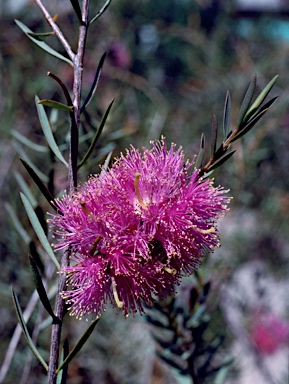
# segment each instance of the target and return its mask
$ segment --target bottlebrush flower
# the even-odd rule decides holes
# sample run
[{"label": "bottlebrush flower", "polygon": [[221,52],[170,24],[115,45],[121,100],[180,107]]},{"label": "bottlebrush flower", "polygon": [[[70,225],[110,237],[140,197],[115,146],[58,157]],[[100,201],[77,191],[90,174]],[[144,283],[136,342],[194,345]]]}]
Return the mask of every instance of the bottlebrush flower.
[{"label": "bottlebrush flower", "polygon": [[143,149],[142,153],[132,147],[114,163],[109,170],[103,170],[100,175],[93,176],[72,195],[67,195],[57,202],[62,214],[54,215],[50,224],[57,226],[56,235],[59,241],[54,245],[58,249],[71,248],[73,264],[62,271],[67,273],[67,286],[72,288],[61,294],[70,305],[71,314],[80,317],[93,311],[98,316],[109,300],[116,304],[126,315],[130,312],[144,312],[144,305],[151,305],[157,297],[163,298],[174,292],[174,285],[179,283],[182,273],[189,275],[199,265],[206,248],[211,250],[220,245],[216,227],[217,220],[228,210],[227,205],[229,199],[222,188],[213,186],[213,181],[199,178],[198,170],[194,169],[193,162],[185,161],[183,151],[174,145],[168,150],[164,139],[152,143],[152,150]]}]

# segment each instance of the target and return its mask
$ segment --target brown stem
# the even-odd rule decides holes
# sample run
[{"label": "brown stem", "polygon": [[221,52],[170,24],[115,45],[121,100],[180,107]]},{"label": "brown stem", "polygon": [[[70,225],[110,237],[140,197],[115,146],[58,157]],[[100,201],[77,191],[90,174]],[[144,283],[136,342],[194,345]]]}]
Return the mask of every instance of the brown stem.
[{"label": "brown stem", "polygon": [[[88,13],[90,0],[83,0],[82,7],[82,21],[79,28],[78,51],[73,59],[74,65],[73,103],[74,108],[71,114],[71,126],[70,130],[71,134],[70,145],[70,153],[68,177],[70,192],[73,193],[77,185],[77,169],[78,147],[78,133],[80,121],[80,109],[82,85],[83,63],[88,25]],[[59,274],[58,287],[58,294],[56,298],[55,309],[55,315],[60,319],[61,323],[52,325],[52,329],[48,375],[48,384],[56,384],[57,375],[56,371],[58,363],[59,352],[59,348],[61,337],[62,323],[65,307],[64,301],[59,294],[66,289],[66,277],[65,273]],[[63,269],[69,265],[70,250],[66,250],[63,254],[61,262],[61,269]],[[41,0],[34,0],[38,3]]]},{"label": "brown stem", "polygon": [[58,38],[65,49],[67,53],[71,59],[73,61],[75,57],[75,53],[72,50],[69,44],[61,31],[47,10],[42,3],[41,0],[34,0],[38,7],[40,8],[44,15],[46,19],[52,28]]},{"label": "brown stem", "polygon": [[74,96],[73,103],[74,109],[73,114],[71,117],[71,134],[70,153],[69,182],[70,192],[74,191],[77,185],[77,173],[78,143],[78,134],[80,121],[81,97],[82,86],[83,68],[83,64],[85,48],[88,26],[88,18],[89,4],[90,0],[83,0],[82,7],[82,21],[79,27],[79,36],[77,53],[74,60],[74,72],[73,95]]},{"label": "brown stem", "polygon": [[[55,384],[57,377],[56,371],[58,364],[59,348],[61,336],[62,324],[63,319],[64,315],[65,303],[61,296],[60,297],[60,293],[66,289],[66,273],[60,273],[58,280],[58,293],[56,297],[55,308],[54,312],[60,321],[59,323],[52,325],[52,329],[50,349],[50,356],[48,370],[48,384]],[[69,258],[70,250],[66,250],[63,254],[61,262],[61,269],[67,267],[69,263]]]}]

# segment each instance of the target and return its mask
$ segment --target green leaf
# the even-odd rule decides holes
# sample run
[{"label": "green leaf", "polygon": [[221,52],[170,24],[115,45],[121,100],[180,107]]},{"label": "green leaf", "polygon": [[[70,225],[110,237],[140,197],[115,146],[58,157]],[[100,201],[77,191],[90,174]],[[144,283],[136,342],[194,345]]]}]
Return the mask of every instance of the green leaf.
[{"label": "green leaf", "polygon": [[250,123],[259,113],[263,112],[264,109],[268,110],[278,98],[278,96],[275,97],[270,100],[260,108],[261,109],[256,110],[256,112],[250,116],[249,121]]},{"label": "green leaf", "polygon": [[231,99],[229,91],[228,91],[226,95],[225,103],[224,107],[223,120],[223,128],[224,142],[228,137],[230,129],[230,119],[231,103]]},{"label": "green leaf", "polygon": [[246,114],[250,106],[253,96],[256,86],[256,75],[254,75],[254,77],[249,86],[247,90],[241,105],[238,117],[237,123],[237,127],[240,127]]},{"label": "green leaf", "polygon": [[104,5],[91,20],[89,23],[89,25],[91,24],[99,18],[105,11],[108,7],[111,2],[111,0],[107,0],[105,4]]},{"label": "green leaf", "polygon": [[28,32],[27,34],[32,37],[40,41],[41,41],[46,38],[50,36],[55,35],[55,32],[54,31],[50,31],[52,32],[40,33]]},{"label": "green leaf", "polygon": [[47,99],[42,99],[44,100],[39,100],[38,103],[39,104],[43,105],[60,110],[69,111],[67,112],[71,112],[73,111],[73,107],[56,101]]},{"label": "green leaf", "polygon": [[21,190],[28,198],[31,204],[34,208],[36,207],[38,203],[37,202],[30,190],[30,189],[26,182],[20,173],[16,172],[15,172],[14,176]]},{"label": "green leaf", "polygon": [[32,168],[33,168],[38,177],[45,183],[49,182],[49,178],[34,165],[29,158],[26,153],[23,149],[23,147],[18,144],[20,143],[14,142],[12,143],[20,157],[21,158]]},{"label": "green leaf", "polygon": [[269,109],[265,109],[263,110],[251,120],[250,121],[237,135],[232,138],[231,142],[235,141],[244,135],[250,130],[251,130],[258,121],[268,110]]},{"label": "green leaf", "polygon": [[31,239],[27,232],[21,224],[20,221],[12,207],[9,203],[5,203],[5,208],[9,215],[11,219],[16,230],[20,236],[23,240],[26,245],[27,245],[30,243]]},{"label": "green leaf", "polygon": [[88,149],[82,160],[79,164],[78,169],[80,169],[85,163],[91,154],[101,134],[110,111],[114,101],[114,98],[110,103],[105,112],[103,116],[98,129],[89,148]]},{"label": "green leaf", "polygon": [[[57,376],[57,383],[55,384],[66,384],[67,378],[68,365],[65,365],[63,369],[61,370]],[[68,355],[69,353],[69,344],[67,338],[64,341],[62,351],[61,350],[60,365],[61,365]]]},{"label": "green leaf", "polygon": [[39,118],[44,134],[49,145],[51,149],[58,159],[67,167],[68,167],[68,163],[66,161],[63,157],[54,138],[50,124],[48,118],[44,109],[43,105],[37,103],[41,100],[36,96],[35,98],[37,110]]},{"label": "green leaf", "polygon": [[48,152],[48,148],[44,146],[37,144],[27,138],[26,137],[15,130],[12,130],[11,133],[15,138],[23,144],[32,149],[38,152],[42,153],[46,153]]},{"label": "green leaf", "polygon": [[34,42],[35,44],[48,53],[53,56],[73,66],[73,65],[72,61],[67,58],[59,53],[53,49],[51,47],[41,40],[37,38],[33,37],[33,31],[31,30],[24,24],[18,20],[15,20],[15,22],[22,31],[26,34],[28,38]]},{"label": "green leaf", "polygon": [[195,167],[196,169],[200,169],[202,166],[203,159],[204,155],[205,139],[204,133],[203,135],[202,133],[201,140],[200,149],[198,154],[196,158],[195,165]]},{"label": "green leaf", "polygon": [[80,8],[78,0],[70,0],[71,3],[77,16],[80,23],[82,22],[82,17],[81,8]]},{"label": "green leaf", "polygon": [[44,286],[35,261],[31,255],[29,255],[30,266],[31,268],[33,280],[40,299],[44,307],[47,311],[49,315],[53,318],[53,322],[56,323],[60,323],[60,321],[55,315],[53,311]]},{"label": "green leaf", "polygon": [[36,173],[33,169],[24,159],[20,158],[20,160],[26,169],[29,174],[32,178],[48,202],[52,207],[55,210],[61,214],[57,206],[57,204],[54,198],[48,189]]},{"label": "green leaf", "polygon": [[37,251],[36,245],[34,241],[31,241],[29,245],[29,249],[30,253],[34,260],[37,266],[37,267],[40,271],[42,275],[44,274],[44,270],[45,270],[43,263],[39,254]]},{"label": "green leaf", "polygon": [[85,344],[92,333],[94,329],[100,318],[96,318],[90,325],[78,341],[75,346],[71,351],[64,361],[62,362],[57,370],[57,374],[58,373],[62,370],[64,366],[68,365],[77,354],[82,348]]},{"label": "green leaf", "polygon": [[227,152],[216,161],[208,168],[208,172],[213,170],[217,168],[230,158],[236,151],[237,150],[233,150],[229,152]]},{"label": "green leaf", "polygon": [[278,75],[276,75],[267,85],[260,94],[247,112],[244,118],[244,122],[245,122],[249,121],[250,117],[256,112],[263,102],[269,93],[276,82],[278,77]]},{"label": "green leaf", "polygon": [[104,62],[106,55],[106,53],[104,53],[101,58],[99,63],[98,66],[93,83],[89,93],[82,107],[81,108],[80,113],[82,113],[89,104],[93,97],[96,91],[101,73],[101,72]]},{"label": "green leaf", "polygon": [[55,265],[57,269],[60,269],[60,266],[49,243],[47,238],[34,210],[26,196],[22,193],[20,193],[23,204],[28,216],[32,226],[36,234],[44,249],[48,255]]},{"label": "green leaf", "polygon": [[211,158],[215,159],[214,158],[216,150],[217,139],[218,131],[218,125],[217,118],[215,114],[213,114],[212,124],[211,139]]},{"label": "green leaf", "polygon": [[48,366],[47,364],[42,357],[35,346],[29,334],[19,303],[18,299],[12,287],[11,287],[13,303],[14,303],[15,308],[19,323],[22,329],[24,335],[29,346],[33,353],[42,365],[47,372],[48,370]]}]

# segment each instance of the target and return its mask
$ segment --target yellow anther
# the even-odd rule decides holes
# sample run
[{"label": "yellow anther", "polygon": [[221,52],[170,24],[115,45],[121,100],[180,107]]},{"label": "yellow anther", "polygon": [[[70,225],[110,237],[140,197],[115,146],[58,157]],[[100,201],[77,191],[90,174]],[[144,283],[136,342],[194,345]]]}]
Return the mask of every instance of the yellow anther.
[{"label": "yellow anther", "polygon": [[98,244],[102,238],[103,237],[99,235],[94,242],[89,252],[89,253],[92,257],[95,252],[96,248]]},{"label": "yellow anther", "polygon": [[202,234],[208,234],[213,233],[215,232],[215,228],[213,227],[210,228],[205,230],[205,229],[198,228],[197,226],[193,226],[193,228],[197,231]]},{"label": "yellow anther", "polygon": [[147,207],[141,195],[139,188],[139,180],[141,175],[140,173],[136,173],[135,175],[135,179],[134,184],[135,191],[138,201],[142,208],[147,209]]},{"label": "yellow anther", "polygon": [[114,277],[111,277],[112,281],[112,285],[113,295],[118,308],[120,309],[122,308],[124,304],[123,301],[120,300],[118,296],[117,289],[116,290],[117,285],[115,281]]},{"label": "yellow anther", "polygon": [[169,268],[165,266],[162,268],[168,273],[172,275],[175,275],[176,274],[176,270],[174,269]]},{"label": "yellow anther", "polygon": [[91,216],[92,214],[87,208],[84,201],[81,201],[80,203],[83,210],[87,215]]}]

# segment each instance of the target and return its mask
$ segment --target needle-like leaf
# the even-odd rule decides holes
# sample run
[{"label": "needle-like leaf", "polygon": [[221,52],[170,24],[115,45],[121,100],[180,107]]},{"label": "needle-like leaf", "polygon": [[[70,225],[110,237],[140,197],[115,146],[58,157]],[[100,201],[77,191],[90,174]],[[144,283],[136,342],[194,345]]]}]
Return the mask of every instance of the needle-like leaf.
[{"label": "needle-like leaf", "polygon": [[26,211],[31,224],[36,234],[44,249],[48,255],[55,265],[57,269],[61,269],[59,263],[56,258],[54,253],[42,227],[35,213],[33,208],[30,203],[27,197],[22,193],[20,193],[23,204]]},{"label": "needle-like leaf", "polygon": [[72,66],[74,66],[73,65],[72,61],[67,58],[56,51],[40,39],[33,36],[33,31],[31,30],[24,24],[18,20],[15,20],[15,22],[18,26],[28,37],[31,40],[38,46],[45,51],[51,55],[55,57],[64,61]]},{"label": "needle-like leaf", "polygon": [[60,110],[69,111],[67,112],[71,112],[73,111],[73,107],[53,100],[47,99],[42,99],[44,100],[39,100],[38,103],[39,104],[53,108]]},{"label": "needle-like leaf", "polygon": [[34,259],[31,254],[29,254],[29,258],[32,275],[36,290],[37,290],[40,299],[44,307],[52,318],[54,323],[59,323],[60,321],[54,314],[44,286],[36,263]]},{"label": "needle-like leaf", "polygon": [[89,93],[84,103],[81,108],[80,113],[82,113],[89,104],[93,97],[96,91],[101,73],[101,72],[104,62],[106,55],[106,53],[104,53],[101,58],[99,62],[98,66],[93,83]]},{"label": "needle-like leaf", "polygon": [[108,7],[111,2],[111,0],[107,0],[105,4],[103,6],[91,20],[89,23],[90,24],[91,24],[99,18],[105,11]]},{"label": "needle-like leaf", "polygon": [[241,105],[238,117],[237,123],[237,127],[240,127],[247,112],[250,106],[253,96],[256,86],[256,75],[254,75],[254,77],[249,86],[247,90]]},{"label": "needle-like leaf", "polygon": [[78,341],[75,346],[71,351],[64,361],[62,362],[57,370],[57,373],[61,371],[62,370],[64,366],[68,365],[77,354],[82,348],[85,344],[92,333],[94,329],[100,318],[96,318],[90,325]]},{"label": "needle-like leaf", "polygon": [[44,134],[49,145],[51,149],[56,156],[62,163],[68,167],[68,163],[66,161],[63,157],[55,140],[52,131],[48,118],[44,109],[43,105],[39,104],[39,99],[36,95],[35,100],[38,114],[39,118]]},{"label": "needle-like leaf", "polygon": [[82,160],[79,164],[78,169],[80,169],[85,163],[91,154],[101,134],[108,116],[114,101],[114,98],[110,103],[105,112],[103,116],[98,129],[89,148],[88,149]]},{"label": "needle-like leaf", "polygon": [[227,91],[224,108],[223,121],[223,128],[224,142],[228,137],[228,136],[230,129],[230,119],[231,103],[231,99],[229,91]]},{"label": "needle-like leaf", "polygon": [[16,312],[19,323],[22,329],[24,335],[29,346],[33,353],[42,365],[47,372],[48,370],[48,366],[35,346],[29,334],[19,303],[17,296],[12,287],[11,286],[12,296],[12,297]]}]

